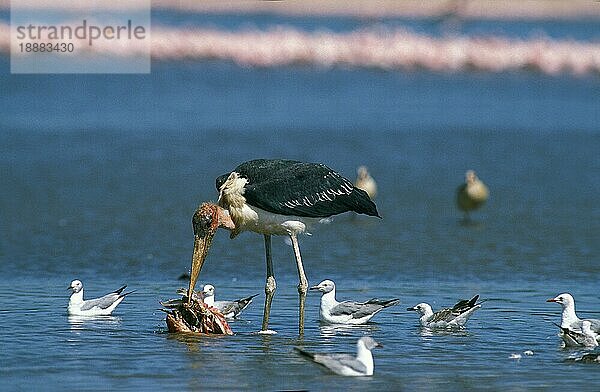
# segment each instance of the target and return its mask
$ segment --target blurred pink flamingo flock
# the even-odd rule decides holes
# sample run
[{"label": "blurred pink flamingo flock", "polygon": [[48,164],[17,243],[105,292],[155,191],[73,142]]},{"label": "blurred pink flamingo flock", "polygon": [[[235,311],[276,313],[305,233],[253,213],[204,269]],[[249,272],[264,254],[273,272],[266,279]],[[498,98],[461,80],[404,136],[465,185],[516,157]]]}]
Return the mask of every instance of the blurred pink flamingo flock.
[{"label": "blurred pink flamingo flock", "polygon": [[[342,33],[331,32],[327,30],[308,32],[285,26],[277,27],[264,31],[253,29],[235,31],[195,28],[173,28],[154,25],[151,34],[151,53],[154,60],[164,61],[185,59],[200,60],[219,60],[232,61],[243,66],[258,67],[273,67],[289,65],[306,65],[326,68],[331,67],[370,68],[389,70],[424,69],[442,72],[450,72],[474,70],[488,72],[500,72],[516,70],[530,70],[552,75],[563,73],[581,75],[600,72],[600,43],[570,40],[559,40],[542,37],[519,39],[496,36],[478,36],[450,35],[438,37],[419,34],[400,28],[373,27]],[[114,41],[98,41],[91,48],[84,42],[77,44],[89,51],[102,52],[120,56],[129,56],[139,54],[129,45],[120,45]],[[0,23],[0,52],[8,52],[10,48],[9,25]]]}]

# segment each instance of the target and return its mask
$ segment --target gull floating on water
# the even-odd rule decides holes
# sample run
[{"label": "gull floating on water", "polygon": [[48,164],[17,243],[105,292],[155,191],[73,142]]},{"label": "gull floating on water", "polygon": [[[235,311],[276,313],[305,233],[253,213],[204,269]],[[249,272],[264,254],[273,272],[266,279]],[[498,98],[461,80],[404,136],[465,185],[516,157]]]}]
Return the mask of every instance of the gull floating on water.
[{"label": "gull floating on water", "polygon": [[84,292],[82,282],[79,280],[73,280],[68,288],[68,289],[72,290],[68,306],[68,315],[87,316],[93,316],[110,315],[113,311],[123,300],[125,296],[133,292],[122,293],[127,286],[125,285],[118,289],[102,297],[93,299],[85,300],[83,298]]},{"label": "gull floating on water", "polygon": [[320,304],[320,317],[321,321],[333,324],[350,324],[354,325],[363,324],[370,320],[374,315],[385,308],[399,303],[399,299],[380,300],[376,298],[371,299],[365,302],[356,302],[350,301],[338,302],[335,297],[335,283],[330,280],[324,280],[316,286],[310,287],[310,290],[317,290],[323,293]]},{"label": "gull floating on water", "polygon": [[[215,289],[213,285],[208,284],[203,286],[203,291],[199,292],[194,291],[192,295],[194,300],[202,300],[206,305],[217,308],[222,313],[225,318],[230,319],[236,318],[251,303],[253,298],[260,294],[254,295],[233,301],[215,301]],[[174,308],[180,306],[185,300],[187,303],[187,299],[172,299],[167,301],[161,302],[162,305],[168,308]],[[180,287],[177,291],[177,293],[185,297],[187,296],[188,290]]]},{"label": "gull floating on water", "polygon": [[421,326],[429,328],[462,328],[474,312],[481,307],[481,303],[476,303],[480,295],[476,295],[469,300],[461,300],[455,304],[452,308],[445,308],[434,312],[429,304],[425,303],[420,303],[412,307],[406,309],[410,311],[416,311],[420,313],[420,319],[419,319]]},{"label": "gull floating on water", "polygon": [[357,178],[355,182],[355,187],[364,190],[373,201],[377,193],[377,185],[375,181],[371,176],[366,166],[360,166],[357,170]]},{"label": "gull floating on water", "polygon": [[597,340],[600,333],[600,320],[596,319],[581,319],[576,315],[574,298],[570,293],[563,293],[555,297],[548,299],[547,302],[554,302],[560,304],[562,307],[562,313],[560,326],[561,330],[561,336],[566,346],[573,346],[582,345],[577,343],[577,341],[572,339],[572,334],[565,334],[563,327],[574,333],[583,333],[583,322],[588,321],[590,325],[589,326],[590,332],[595,334]]},{"label": "gull floating on water", "polygon": [[479,179],[473,170],[468,170],[465,175],[465,182],[458,187],[457,192],[457,204],[459,209],[465,213],[465,219],[469,220],[469,212],[477,209],[483,205],[486,201],[488,199],[489,193],[487,186]]},{"label": "gull floating on water", "polygon": [[362,337],[357,342],[357,353],[356,357],[348,354],[321,354],[311,353],[295,347],[296,351],[315,362],[326,367],[337,374],[345,376],[372,376],[374,369],[373,357],[371,351],[374,348],[383,346],[370,337]]},{"label": "gull floating on water", "polygon": [[573,330],[569,328],[562,327],[555,323],[559,327],[561,331],[561,335],[566,346],[572,346],[577,347],[582,346],[588,348],[594,348],[598,346],[598,340],[597,342],[598,335],[591,330],[591,322],[588,320],[583,320],[581,324],[581,331]]},{"label": "gull floating on water", "polygon": [[202,296],[204,303],[209,306],[213,306],[217,308],[225,317],[225,318],[230,319],[238,317],[241,312],[253,301],[251,300],[259,294],[257,294],[240,299],[231,301],[215,301],[215,289],[213,285],[208,284],[203,286]]}]

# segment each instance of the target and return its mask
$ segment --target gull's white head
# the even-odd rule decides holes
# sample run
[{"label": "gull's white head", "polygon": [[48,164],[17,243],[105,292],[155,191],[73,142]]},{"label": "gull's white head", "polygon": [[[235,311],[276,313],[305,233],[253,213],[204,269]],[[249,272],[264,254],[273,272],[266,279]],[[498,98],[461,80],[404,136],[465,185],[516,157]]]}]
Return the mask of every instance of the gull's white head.
[{"label": "gull's white head", "polygon": [[567,293],[563,293],[553,298],[548,299],[546,302],[554,302],[559,304],[564,308],[570,308],[570,307],[574,308],[575,305],[573,296],[571,294]]},{"label": "gull's white head", "polygon": [[369,174],[368,170],[366,166],[359,166],[357,169],[357,174],[359,179],[365,179],[369,177]]},{"label": "gull's white head", "polygon": [[377,347],[383,347],[383,346],[372,338],[368,336],[366,336],[360,338],[357,343],[357,348],[364,347],[369,351]]},{"label": "gull's white head", "polygon": [[323,281],[318,284],[318,285],[310,287],[309,289],[312,290],[317,290],[325,294],[335,290],[335,284],[333,281],[329,280],[323,280]]},{"label": "gull's white head", "polygon": [[207,284],[203,286],[203,290],[202,292],[203,298],[212,297],[214,297],[215,291],[215,289],[213,285]]},{"label": "gull's white head", "polygon": [[465,174],[465,182],[469,184],[475,183],[474,182],[478,179],[474,170],[468,170]]},{"label": "gull's white head", "polygon": [[73,280],[70,285],[67,289],[68,289],[72,290],[72,293],[79,293],[83,288],[82,282],[79,280]]},{"label": "gull's white head", "polygon": [[417,311],[419,314],[424,315],[428,314],[433,313],[433,311],[430,305],[426,303],[420,303],[412,307],[407,308],[408,311]]}]

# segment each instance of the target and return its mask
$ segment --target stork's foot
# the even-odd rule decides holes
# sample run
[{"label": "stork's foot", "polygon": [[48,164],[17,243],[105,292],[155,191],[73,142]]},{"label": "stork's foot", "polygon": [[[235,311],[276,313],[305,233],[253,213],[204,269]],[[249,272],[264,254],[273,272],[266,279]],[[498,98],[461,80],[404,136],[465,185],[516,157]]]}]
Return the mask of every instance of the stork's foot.
[{"label": "stork's foot", "polygon": [[181,301],[172,300],[162,303],[166,309],[160,309],[167,313],[166,322],[169,332],[178,332],[207,334],[234,335],[222,313],[216,308],[207,306],[207,305],[193,297],[188,304],[188,298],[184,297]]}]

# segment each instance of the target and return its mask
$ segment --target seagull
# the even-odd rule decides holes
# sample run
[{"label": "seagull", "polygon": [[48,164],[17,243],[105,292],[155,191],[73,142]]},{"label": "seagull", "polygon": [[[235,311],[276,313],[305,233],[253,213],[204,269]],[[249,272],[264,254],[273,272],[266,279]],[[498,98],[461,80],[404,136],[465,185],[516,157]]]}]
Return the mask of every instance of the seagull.
[{"label": "seagull", "polygon": [[247,308],[257,294],[233,301],[215,301],[215,289],[213,285],[208,284],[203,286],[202,296],[203,300],[206,305],[215,307],[224,315],[226,319],[230,319],[237,318],[243,310]]},{"label": "seagull", "polygon": [[412,307],[407,308],[408,311],[417,311],[421,315],[419,320],[422,327],[433,328],[461,328],[465,325],[472,313],[481,307],[481,303],[476,303],[480,295],[476,295],[469,300],[461,300],[455,304],[452,308],[444,308],[434,313],[430,305],[426,303],[420,303]]},{"label": "seagull", "polygon": [[478,178],[473,170],[468,170],[465,175],[465,183],[459,186],[457,190],[457,207],[465,213],[465,220],[469,220],[469,211],[475,210],[482,206],[488,198],[489,194],[487,186]]},{"label": "seagull", "polygon": [[84,292],[82,282],[79,280],[73,280],[67,289],[72,290],[68,306],[68,315],[87,316],[93,316],[110,315],[113,311],[123,300],[125,296],[132,293],[133,291],[122,293],[127,286],[125,285],[118,289],[102,297],[88,300],[83,299]]},{"label": "seagull", "polygon": [[376,298],[371,299],[365,302],[356,302],[350,301],[338,302],[335,297],[335,283],[330,280],[324,280],[317,285],[310,287],[310,290],[317,290],[323,293],[320,304],[320,318],[322,322],[333,324],[349,324],[353,325],[364,324],[372,318],[377,313],[385,308],[398,304],[400,300],[396,298],[388,300],[380,300]]},{"label": "seagull", "polygon": [[582,320],[581,325],[581,330],[579,331],[568,328],[562,327],[554,322],[561,330],[561,336],[566,346],[572,346],[577,347],[582,346],[588,348],[594,348],[598,346],[598,340],[597,342],[598,335],[591,330],[591,322],[588,320]]},{"label": "seagull", "polygon": [[[562,316],[560,325],[561,329],[565,328],[570,330],[570,331],[582,333],[583,331],[583,321],[588,321],[590,324],[590,329],[597,337],[600,333],[600,320],[596,319],[581,319],[576,315],[575,308],[575,302],[573,296],[568,293],[562,293],[555,297],[547,300],[546,302],[554,302],[560,304],[562,307]],[[564,334],[564,329],[562,335],[563,340],[567,346],[575,345],[569,334]]]},{"label": "seagull", "polygon": [[371,351],[374,348],[383,346],[372,338],[367,336],[360,338],[357,342],[357,353],[356,357],[346,354],[316,354],[305,351],[297,347],[293,347],[297,352],[317,363],[326,367],[337,374],[345,376],[372,376],[374,369],[373,357]]},{"label": "seagull", "polygon": [[374,179],[370,175],[366,166],[360,166],[357,170],[357,178],[355,182],[355,187],[364,190],[373,201],[377,193],[377,185]]},{"label": "seagull", "polygon": [[354,187],[350,181],[323,164],[276,159],[258,159],[242,163],[229,173],[219,176],[216,180],[216,186],[219,192],[218,204],[204,203],[195,211],[192,221],[195,236],[190,283],[188,292],[192,293],[199,273],[201,269],[216,231],[220,227],[231,231],[230,238],[234,238],[243,231],[250,231],[264,235],[267,270],[265,289],[266,294],[262,326],[262,330],[267,332],[271,305],[276,286],[271,255],[271,235],[288,235],[293,247],[299,279],[299,331],[302,335],[304,328],[304,306],[308,283],[302,262],[297,236],[307,231],[310,226],[334,215],[352,211],[372,216],[380,217],[375,205],[364,191]]}]

